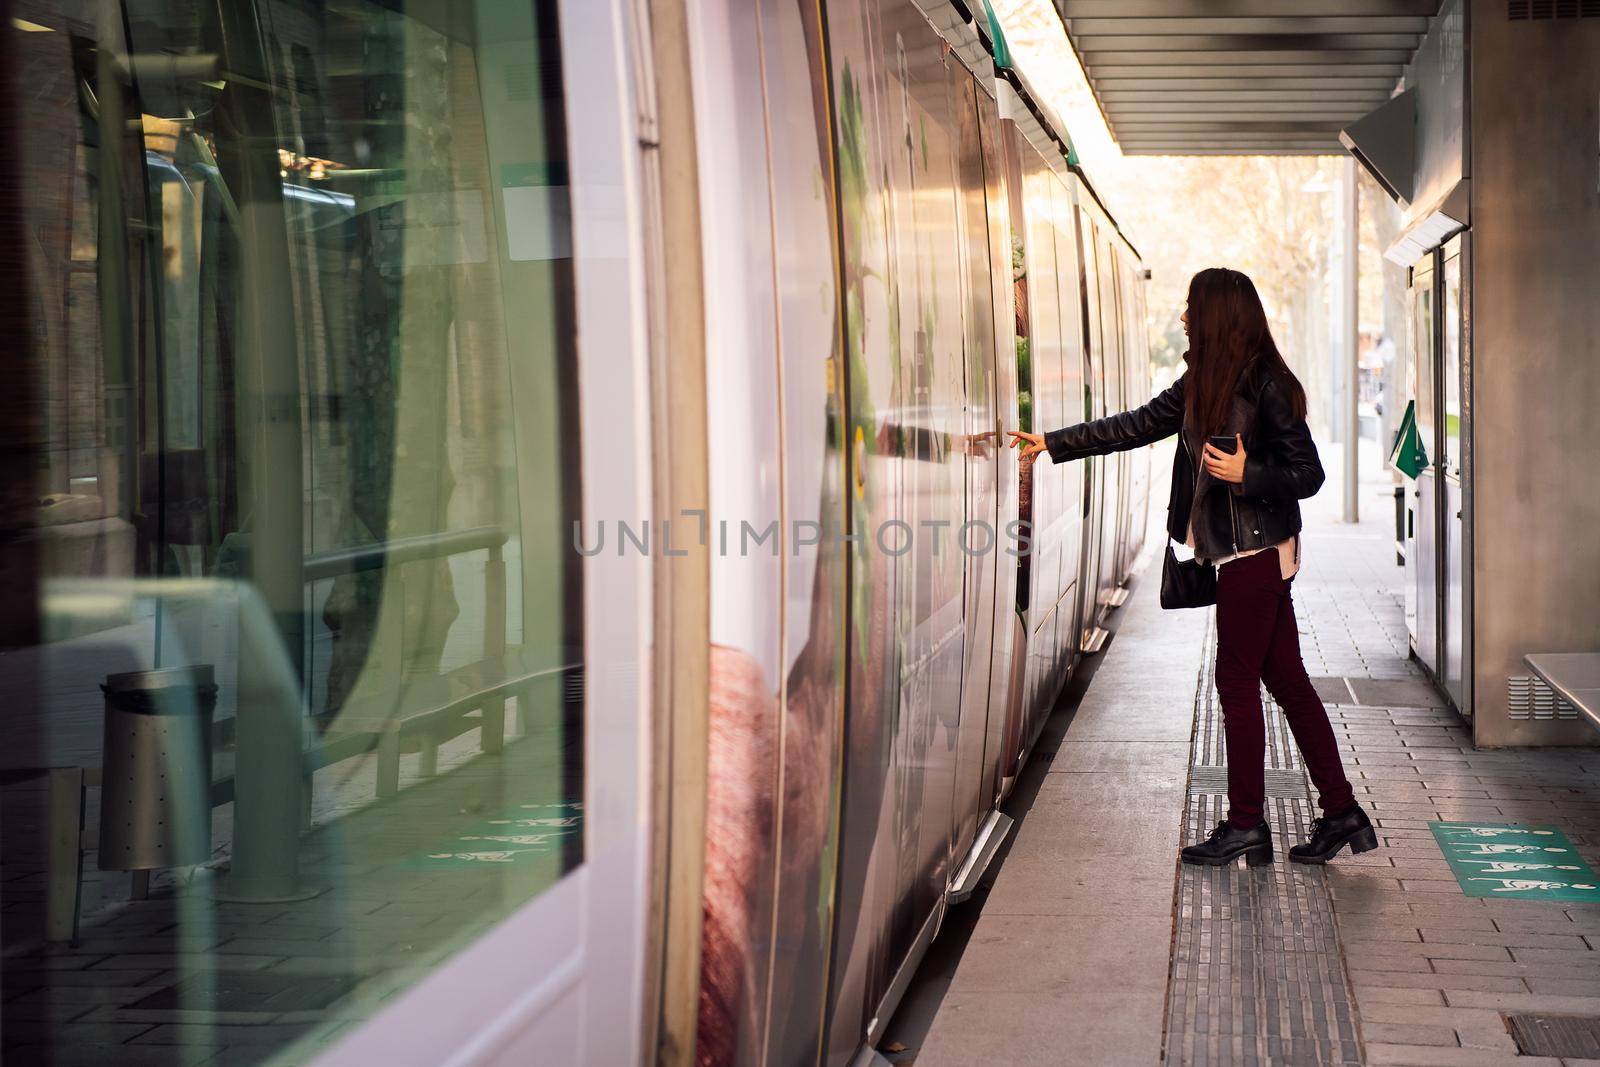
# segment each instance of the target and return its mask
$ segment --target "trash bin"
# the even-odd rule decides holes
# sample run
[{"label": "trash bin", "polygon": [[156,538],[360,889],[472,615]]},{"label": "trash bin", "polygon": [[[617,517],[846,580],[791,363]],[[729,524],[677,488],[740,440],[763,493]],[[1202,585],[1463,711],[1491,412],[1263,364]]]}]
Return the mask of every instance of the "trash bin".
[{"label": "trash bin", "polygon": [[103,870],[145,870],[203,863],[211,857],[211,727],[217,692],[211,665],[110,674],[104,684],[104,740],[98,866]]}]

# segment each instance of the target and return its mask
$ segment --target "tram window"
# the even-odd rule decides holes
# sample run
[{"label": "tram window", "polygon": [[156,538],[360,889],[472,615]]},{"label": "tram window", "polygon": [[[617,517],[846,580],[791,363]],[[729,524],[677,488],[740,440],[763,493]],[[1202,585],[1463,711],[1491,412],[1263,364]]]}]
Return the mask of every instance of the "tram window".
[{"label": "tram window", "polygon": [[[583,857],[581,588],[570,531],[580,505],[573,312],[561,67],[554,0],[425,4],[397,0],[19,2],[12,14],[40,31],[12,34],[9,114],[19,132],[31,336],[7,386],[37,428],[39,499],[5,521],[28,532],[27,582],[8,591],[9,649],[0,660],[0,687],[35,697],[0,717],[7,817],[4,879],[46,885],[46,834],[77,815],[46,810],[48,767],[89,771],[78,949],[49,945],[45,903],[6,910],[6,998],[55,1003],[54,970],[75,953],[128,969],[121,1009],[175,1011],[163,1040],[241,1063],[307,1055],[555,883]],[[105,1039],[101,1013],[44,1011],[15,1052],[20,1060],[84,1060]],[[230,1038],[241,1018],[294,1023]],[[14,837],[36,825],[38,847]]]}]

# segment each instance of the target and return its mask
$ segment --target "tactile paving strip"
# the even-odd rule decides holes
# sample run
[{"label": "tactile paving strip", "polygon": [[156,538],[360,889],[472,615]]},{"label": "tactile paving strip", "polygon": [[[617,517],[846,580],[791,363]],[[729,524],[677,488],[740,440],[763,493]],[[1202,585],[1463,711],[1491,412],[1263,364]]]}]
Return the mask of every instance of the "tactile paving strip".
[{"label": "tactile paving strip", "polygon": [[[1305,798],[1305,778],[1303,772],[1296,770],[1268,769],[1264,776],[1265,792],[1268,797]],[[1188,793],[1193,794],[1225,794],[1227,790],[1227,766],[1191,765],[1189,769]]]},{"label": "tactile paving strip", "polygon": [[[1356,1064],[1363,1062],[1324,869],[1289,863],[1287,846],[1303,838],[1314,811],[1303,766],[1280,711],[1266,696],[1268,815],[1273,824],[1276,861],[1271,867],[1246,868],[1241,861],[1219,868],[1182,865],[1176,909],[1164,1062],[1183,1065]],[[1185,820],[1185,844],[1204,840],[1227,813],[1221,718],[1213,684],[1214,618],[1209,629],[1196,698],[1196,719]]]}]

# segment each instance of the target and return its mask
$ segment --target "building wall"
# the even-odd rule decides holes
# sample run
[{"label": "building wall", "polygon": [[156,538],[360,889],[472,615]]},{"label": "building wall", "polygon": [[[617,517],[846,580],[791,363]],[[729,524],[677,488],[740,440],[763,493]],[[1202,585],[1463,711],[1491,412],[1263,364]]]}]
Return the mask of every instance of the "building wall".
[{"label": "building wall", "polygon": [[1508,22],[1505,0],[1474,0],[1471,13],[1472,335],[1472,407],[1474,522],[1475,739],[1479,745],[1592,744],[1598,737],[1585,722],[1513,722],[1507,715],[1506,676],[1526,673],[1521,658],[1531,651],[1600,651],[1600,446],[1596,439],[1600,394],[1600,165],[1595,145],[1600,122],[1600,18]]}]

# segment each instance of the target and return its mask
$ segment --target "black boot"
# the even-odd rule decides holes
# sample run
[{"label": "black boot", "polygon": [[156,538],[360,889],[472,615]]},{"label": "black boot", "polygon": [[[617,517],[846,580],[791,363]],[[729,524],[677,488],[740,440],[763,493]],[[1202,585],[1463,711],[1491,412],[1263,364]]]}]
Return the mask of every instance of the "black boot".
[{"label": "black boot", "polygon": [[1354,855],[1374,849],[1378,846],[1377,835],[1367,815],[1358,803],[1339,815],[1317,819],[1312,822],[1310,840],[1303,844],[1293,846],[1290,851],[1291,860],[1298,863],[1319,865],[1327,863],[1348,843]]},{"label": "black boot", "polygon": [[1272,840],[1267,824],[1264,820],[1250,830],[1238,830],[1228,822],[1220,823],[1206,842],[1182,848],[1181,859],[1187,863],[1221,866],[1229,864],[1241,855],[1245,856],[1248,865],[1253,867],[1271,864],[1274,858]]}]

